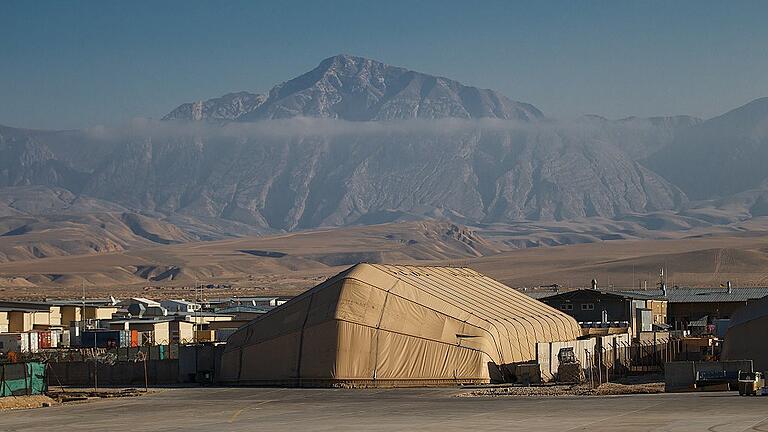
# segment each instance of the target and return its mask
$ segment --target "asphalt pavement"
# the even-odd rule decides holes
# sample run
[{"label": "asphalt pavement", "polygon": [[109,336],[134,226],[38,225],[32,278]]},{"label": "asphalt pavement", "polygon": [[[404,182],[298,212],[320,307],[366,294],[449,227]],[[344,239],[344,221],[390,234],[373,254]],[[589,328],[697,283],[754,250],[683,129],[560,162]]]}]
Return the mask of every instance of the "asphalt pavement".
[{"label": "asphalt pavement", "polygon": [[734,392],[639,395],[596,397],[456,397],[462,390],[452,389],[286,389],[264,388],[176,388],[158,390],[141,397],[108,399],[29,410],[0,412],[0,431],[187,431],[393,431],[433,430],[446,431],[470,430],[539,431],[692,431],[733,432],[753,431],[768,432],[768,397],[741,398]]}]

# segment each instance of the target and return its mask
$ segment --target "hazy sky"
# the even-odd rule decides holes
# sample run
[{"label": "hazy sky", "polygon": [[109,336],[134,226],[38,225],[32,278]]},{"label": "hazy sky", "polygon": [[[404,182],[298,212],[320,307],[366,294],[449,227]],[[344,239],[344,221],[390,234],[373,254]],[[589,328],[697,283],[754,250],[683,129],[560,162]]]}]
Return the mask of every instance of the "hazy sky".
[{"label": "hazy sky", "polygon": [[471,85],[499,90],[511,98],[532,103],[551,117],[572,117],[589,112],[611,117],[687,114],[710,117],[768,94],[768,2],[648,1],[479,2],[467,1],[363,1],[133,2],[16,1],[1,0],[0,9],[0,124],[40,128],[69,128],[120,123],[135,117],[160,117],[181,103],[242,90],[265,92],[273,85],[314,68],[322,59],[342,52],[371,58],[416,70],[450,77]]}]

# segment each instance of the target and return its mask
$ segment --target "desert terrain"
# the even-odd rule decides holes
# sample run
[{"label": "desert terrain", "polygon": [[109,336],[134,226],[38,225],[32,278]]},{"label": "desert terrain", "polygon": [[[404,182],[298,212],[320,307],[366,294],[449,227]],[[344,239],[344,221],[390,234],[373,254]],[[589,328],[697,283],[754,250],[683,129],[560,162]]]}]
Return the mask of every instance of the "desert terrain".
[{"label": "desert terrain", "polygon": [[[57,256],[24,258],[0,263],[0,297],[29,299],[79,297],[85,288],[88,297],[141,295],[154,298],[194,296],[194,285],[204,285],[204,296],[237,295],[295,295],[353,264],[363,262],[465,266],[473,268],[518,289],[537,289],[541,286],[555,284],[568,288],[589,286],[590,280],[595,277],[603,287],[629,288],[653,287],[660,269],[665,267],[669,286],[716,286],[730,279],[736,287],[768,285],[768,220],[754,218],[743,223],[672,231],[658,230],[646,233],[645,237],[632,236],[603,241],[588,232],[595,232],[595,225],[563,224],[556,226],[498,226],[468,227],[448,222],[423,221],[313,230],[263,236],[247,236],[215,241],[196,241],[148,246],[140,244],[127,249],[95,251]],[[11,236],[17,243],[29,235],[31,241],[47,243],[45,231]],[[8,237],[0,237],[0,248],[9,246]],[[582,243],[573,239],[589,238]]]}]

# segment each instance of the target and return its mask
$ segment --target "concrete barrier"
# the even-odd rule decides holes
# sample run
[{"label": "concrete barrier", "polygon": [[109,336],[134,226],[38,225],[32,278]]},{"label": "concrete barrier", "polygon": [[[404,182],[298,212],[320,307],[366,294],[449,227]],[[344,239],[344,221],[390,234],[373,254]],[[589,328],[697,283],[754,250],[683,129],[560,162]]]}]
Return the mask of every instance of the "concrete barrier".
[{"label": "concrete barrier", "polygon": [[665,382],[665,392],[672,392],[691,391],[695,389],[695,385],[696,369],[693,361],[680,361],[678,362],[669,362],[664,364]]},{"label": "concrete barrier", "polygon": [[728,360],[730,361],[708,362],[699,362],[689,361],[669,362],[664,364],[665,378],[665,392],[676,392],[696,390],[696,378],[697,372],[718,372],[722,371],[731,372],[736,372],[740,371],[753,372],[753,364],[752,360]]},{"label": "concrete barrier", "polygon": [[[49,362],[48,385],[53,386],[63,385],[68,386],[80,386],[89,387],[95,384],[102,386],[143,386],[145,382],[145,368],[144,362],[117,362],[111,365],[84,361],[75,362]],[[149,385],[165,385],[178,383],[178,360],[148,360],[146,366],[147,378]]]}]

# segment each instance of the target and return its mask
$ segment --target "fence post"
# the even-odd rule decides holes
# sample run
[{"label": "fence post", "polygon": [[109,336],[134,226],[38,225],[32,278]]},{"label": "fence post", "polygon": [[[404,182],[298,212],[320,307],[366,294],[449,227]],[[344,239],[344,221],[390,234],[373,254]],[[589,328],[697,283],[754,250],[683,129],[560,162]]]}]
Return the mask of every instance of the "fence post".
[{"label": "fence post", "polygon": [[28,397],[29,395],[29,390],[30,384],[29,380],[28,367],[27,369],[28,364],[25,362],[26,363],[22,363],[23,367],[24,375],[25,393]]}]

